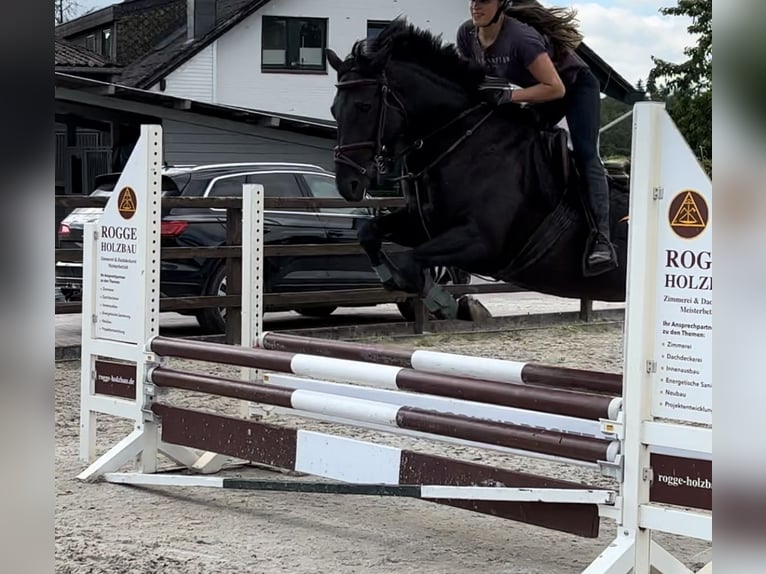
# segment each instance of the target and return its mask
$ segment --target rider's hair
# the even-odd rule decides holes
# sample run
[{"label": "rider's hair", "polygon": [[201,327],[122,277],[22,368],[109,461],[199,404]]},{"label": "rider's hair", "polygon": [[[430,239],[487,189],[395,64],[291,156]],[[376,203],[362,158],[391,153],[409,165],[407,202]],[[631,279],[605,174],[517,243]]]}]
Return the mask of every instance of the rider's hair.
[{"label": "rider's hair", "polygon": [[553,50],[553,58],[555,62],[568,51],[573,51],[579,46],[583,39],[583,35],[579,32],[577,24],[577,11],[571,8],[555,7],[547,8],[543,6],[536,0],[517,0],[503,10],[507,15],[533,27],[549,41]]}]

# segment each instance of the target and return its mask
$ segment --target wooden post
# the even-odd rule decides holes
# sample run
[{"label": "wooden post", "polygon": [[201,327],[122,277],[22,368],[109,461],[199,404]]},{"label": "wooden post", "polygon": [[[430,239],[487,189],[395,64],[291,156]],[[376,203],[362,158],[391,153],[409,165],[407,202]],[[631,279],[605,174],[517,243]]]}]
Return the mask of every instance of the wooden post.
[{"label": "wooden post", "polygon": [[586,322],[590,322],[593,317],[593,301],[588,299],[580,299],[580,320]]},{"label": "wooden post", "polygon": [[[241,257],[226,257],[226,295],[240,295],[239,305],[226,308],[226,318],[225,339],[227,344],[234,345],[241,345],[241,303],[242,263]],[[226,246],[242,246],[242,222],[243,212],[241,207],[237,208],[227,208],[226,233],[227,231]]]},{"label": "wooden post", "polygon": [[412,299],[414,314],[414,330],[415,334],[423,334],[427,328],[428,320],[428,311],[422,298],[418,297]]}]

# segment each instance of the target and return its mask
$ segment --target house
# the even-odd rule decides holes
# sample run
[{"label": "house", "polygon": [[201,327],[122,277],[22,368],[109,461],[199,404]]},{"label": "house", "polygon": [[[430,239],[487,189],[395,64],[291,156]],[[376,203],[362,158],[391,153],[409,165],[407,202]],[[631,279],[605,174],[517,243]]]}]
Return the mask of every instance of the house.
[{"label": "house", "polygon": [[[446,41],[453,41],[459,24],[467,18],[468,6],[465,0],[125,0],[56,27],[56,39],[100,59],[105,72],[99,77],[105,84],[81,83],[78,78],[99,79],[94,66],[89,71],[57,65],[57,137],[67,144],[66,156],[60,160],[66,193],[87,193],[95,169],[87,163],[94,149],[111,151],[110,169],[119,169],[120,159],[138,136],[136,122],[147,116],[103,106],[86,112],[81,102],[72,102],[73,90],[110,96],[112,102],[124,98],[144,99],[151,94],[200,111],[206,121],[175,121],[170,113],[161,116],[169,161],[183,163],[254,161],[277,150],[289,156],[310,156],[323,165],[332,165],[330,138],[318,148],[314,138],[308,146],[299,145],[304,135],[291,136],[289,149],[277,143],[266,149],[262,139],[253,138],[252,126],[237,127],[236,118],[250,112],[259,117],[260,128],[273,127],[281,134],[280,125],[324,127],[334,126],[329,109],[335,92],[335,74],[326,61],[325,47],[345,56],[357,39],[376,35],[389,21],[402,14],[415,24],[441,34]],[[628,103],[641,95],[587,46],[581,46],[580,54],[592,67],[607,95]],[[78,139],[85,133],[94,145],[82,152]],[[228,122],[214,123],[210,117],[226,116]],[[71,166],[77,173],[85,175],[74,181]],[[60,100],[58,94],[66,93],[69,100]]]},{"label": "house", "polygon": [[[99,51],[124,67],[116,83],[202,102],[302,116],[331,121],[330,107],[334,91],[334,74],[325,59],[324,49],[329,47],[342,55],[346,55],[356,40],[374,35],[396,16],[404,15],[413,23],[442,35],[446,41],[454,41],[457,28],[468,16],[467,0],[438,0],[438,4],[424,0],[334,0],[330,2],[311,0],[127,0],[58,27],[57,36]],[[596,72],[607,95],[625,101],[641,98],[635,89],[587,46],[583,44],[579,53]]]}]

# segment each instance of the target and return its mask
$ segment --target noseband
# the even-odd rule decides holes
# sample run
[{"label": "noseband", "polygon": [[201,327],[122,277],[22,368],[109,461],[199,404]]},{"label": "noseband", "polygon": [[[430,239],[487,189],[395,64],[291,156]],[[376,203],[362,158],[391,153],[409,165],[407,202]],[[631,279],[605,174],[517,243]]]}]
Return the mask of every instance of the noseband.
[{"label": "noseband", "polygon": [[377,133],[374,141],[365,141],[335,146],[334,151],[335,162],[345,164],[353,168],[365,177],[369,171],[346,154],[346,153],[365,149],[374,149],[374,162],[376,170],[379,175],[386,175],[388,171],[387,160],[392,159],[387,157],[388,151],[382,140],[388,114],[389,108],[398,109],[407,123],[407,116],[405,106],[397,95],[389,86],[385,73],[379,78],[370,78],[349,80],[336,83],[336,88],[353,88],[362,86],[379,85],[381,90],[381,102]]}]

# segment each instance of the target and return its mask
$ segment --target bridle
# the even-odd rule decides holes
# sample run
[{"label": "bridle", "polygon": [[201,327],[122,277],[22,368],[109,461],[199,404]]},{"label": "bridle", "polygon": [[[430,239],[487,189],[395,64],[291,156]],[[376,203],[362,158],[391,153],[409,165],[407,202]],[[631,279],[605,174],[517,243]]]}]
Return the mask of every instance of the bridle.
[{"label": "bridle", "polygon": [[[450,127],[480,108],[487,107],[487,103],[481,103],[466,110],[448,122],[429,134],[417,140],[403,149],[397,155],[389,155],[389,151],[382,141],[388,115],[389,108],[396,108],[402,115],[407,126],[408,116],[402,100],[389,85],[384,71],[379,78],[363,78],[336,82],[336,88],[352,88],[364,86],[379,85],[381,89],[381,103],[375,140],[357,142],[335,146],[334,151],[335,162],[350,166],[363,176],[368,175],[368,169],[353,160],[346,153],[364,149],[374,149],[373,163],[379,176],[384,176],[388,174],[388,163],[395,163],[398,159],[405,158],[411,151],[422,149],[427,140]],[[494,109],[490,109],[474,126],[465,131],[463,135],[427,166],[416,174],[406,172],[401,175],[392,181],[415,180],[440,162],[475,132],[477,128],[487,120],[494,113]],[[388,99],[393,99],[393,105]]]},{"label": "bridle", "polygon": [[384,71],[380,78],[366,78],[342,81],[336,83],[336,88],[351,88],[374,85],[379,85],[381,92],[381,103],[375,140],[365,141],[335,146],[334,151],[335,162],[345,164],[355,169],[363,176],[368,175],[368,169],[353,160],[347,153],[364,149],[374,149],[373,161],[378,175],[384,175],[388,173],[388,162],[395,158],[388,157],[388,150],[382,140],[386,125],[389,109],[398,109],[407,125],[408,120],[406,109],[401,99],[390,87]]},{"label": "bridle", "polygon": [[[395,155],[389,155],[389,151],[382,141],[389,109],[396,107],[402,115],[407,126],[408,118],[402,99],[389,87],[385,72],[378,78],[363,78],[336,82],[336,89],[378,85],[381,89],[381,104],[377,132],[374,140],[338,145],[334,148],[335,162],[350,166],[363,176],[368,176],[368,170],[348,156],[347,152],[372,148],[374,152],[373,163],[378,179],[388,174],[388,163],[395,163],[401,158],[401,176],[389,178],[393,182],[401,183],[409,204],[414,205],[418,212],[426,235],[430,239],[431,235],[419,186],[419,179],[467,140],[495,112],[493,107],[443,152],[416,173],[409,172],[407,157],[411,152],[423,149],[426,141],[447,129],[487,104],[483,102],[464,111],[450,121],[423,137],[406,146]],[[411,191],[407,191],[409,185],[413,186]],[[393,99],[393,105],[388,99]]]}]

